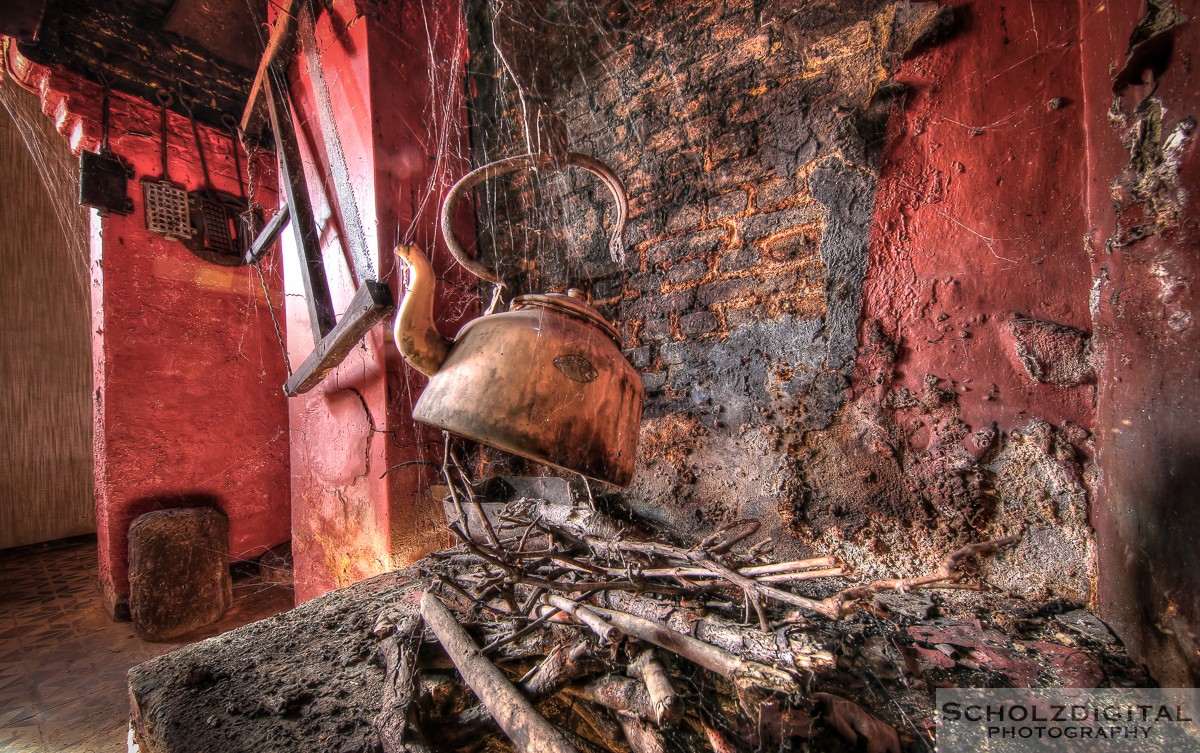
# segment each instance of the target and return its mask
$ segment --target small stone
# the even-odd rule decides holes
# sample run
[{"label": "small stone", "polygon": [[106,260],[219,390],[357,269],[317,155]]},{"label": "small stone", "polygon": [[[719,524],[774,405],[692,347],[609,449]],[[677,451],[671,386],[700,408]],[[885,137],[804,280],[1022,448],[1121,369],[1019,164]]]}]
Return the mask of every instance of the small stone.
[{"label": "small stone", "polygon": [[228,563],[229,549],[228,519],[222,512],[209,508],[178,508],[147,513],[137,518],[129,530],[130,612],[135,632],[145,640],[164,641],[218,621],[232,605],[232,586]]}]

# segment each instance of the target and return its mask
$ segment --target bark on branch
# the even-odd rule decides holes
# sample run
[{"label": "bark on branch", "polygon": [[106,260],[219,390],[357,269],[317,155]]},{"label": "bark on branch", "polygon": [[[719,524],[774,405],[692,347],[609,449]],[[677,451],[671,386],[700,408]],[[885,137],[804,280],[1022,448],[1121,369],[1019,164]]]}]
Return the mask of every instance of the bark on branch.
[{"label": "bark on branch", "polygon": [[512,684],[499,669],[481,654],[478,647],[442,602],[430,592],[425,592],[420,601],[421,614],[450,657],[460,674],[501,728],[519,750],[535,753],[577,753],[577,749],[569,743],[563,734],[536,711],[530,703]]}]

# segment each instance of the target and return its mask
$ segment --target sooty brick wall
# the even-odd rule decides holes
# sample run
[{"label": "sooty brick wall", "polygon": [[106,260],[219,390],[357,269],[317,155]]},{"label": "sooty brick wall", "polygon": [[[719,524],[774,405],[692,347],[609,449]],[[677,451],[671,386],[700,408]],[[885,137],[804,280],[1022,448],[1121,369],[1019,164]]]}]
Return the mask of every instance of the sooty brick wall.
[{"label": "sooty brick wall", "polygon": [[777,533],[787,530],[790,497],[802,483],[792,458],[807,430],[824,428],[846,397],[854,351],[882,130],[896,89],[887,80],[902,56],[944,29],[949,13],[932,4],[842,1],[804,4],[748,2],[601,4],[556,1],[541,9],[476,6],[473,73],[477,163],[518,153],[559,140],[610,165],[625,181],[631,206],[624,263],[609,258],[605,240],[613,222],[612,201],[601,183],[579,171],[520,176],[483,190],[479,197],[482,254],[520,291],[587,287],[594,303],[620,328],[629,358],[642,374],[648,399],[637,476],[625,498],[639,513],[675,528],[699,532],[740,517],[756,517]]},{"label": "sooty brick wall", "polygon": [[648,394],[636,482],[624,498],[641,514],[681,530],[701,531],[739,517],[761,518],[768,530],[786,531],[790,495],[802,484],[792,458],[806,430],[824,428],[846,397],[854,351],[882,130],[896,89],[887,80],[902,56],[946,28],[950,14],[936,5],[853,1],[810,3],[735,2],[598,4],[567,1],[525,8],[476,6],[473,62],[478,163],[559,142],[611,165],[626,184],[631,208],[624,263],[609,259],[605,237],[612,224],[612,201],[602,184],[581,171],[520,176],[480,192],[481,250],[518,292],[586,286],[599,309],[618,326]]}]

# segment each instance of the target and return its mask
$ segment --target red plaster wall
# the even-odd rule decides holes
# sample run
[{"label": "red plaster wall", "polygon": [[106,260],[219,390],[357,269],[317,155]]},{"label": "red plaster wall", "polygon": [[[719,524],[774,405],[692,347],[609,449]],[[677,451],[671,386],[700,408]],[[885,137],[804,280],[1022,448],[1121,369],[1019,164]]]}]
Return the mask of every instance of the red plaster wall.
[{"label": "red plaster wall", "polygon": [[[456,1],[396,3],[364,19],[352,2],[338,2],[316,20],[315,33],[324,77],[366,239],[382,279],[388,281],[399,301],[402,278],[391,249],[399,242],[416,242],[431,255],[445,282],[439,299],[444,333],[453,334],[474,308],[472,292],[435,243],[439,201],[451,183],[468,169],[461,82],[466,39]],[[387,327],[379,326],[317,388],[290,401],[293,537],[297,599],[303,600],[409,562],[447,543],[439,523],[441,512],[428,491],[436,476],[424,461],[441,462],[441,437],[413,423],[410,409],[425,380],[400,362]],[[306,172],[336,309],[343,310],[358,286],[347,260],[343,207],[338,206],[318,110],[321,105],[302,58],[291,69],[292,98],[306,162]],[[294,239],[290,232],[284,235],[289,355],[294,368],[313,348]]]},{"label": "red plaster wall", "polygon": [[[135,214],[92,220],[100,229],[92,250],[101,307],[93,310],[95,356],[103,359],[103,387],[98,398],[96,424],[104,451],[97,459],[97,493],[102,551],[102,578],[118,594],[126,586],[126,534],[131,520],[148,510],[180,505],[215,504],[230,517],[230,553],[237,559],[253,557],[289,538],[286,409],[280,386],[286,378],[283,354],[271,320],[271,306],[282,311],[280,271],[275,258],[263,264],[268,294],[253,267],[218,267],[193,256],[183,245],[146,232],[139,184],[132,183]],[[144,105],[131,106],[113,119],[122,135],[113,147],[129,156],[140,178],[158,176],[157,141],[133,134],[153,132],[158,114]],[[172,178],[194,189],[204,184],[184,119],[174,117],[168,155]],[[220,191],[239,192],[228,156],[229,138],[206,131],[205,146],[213,182]],[[264,186],[272,185],[273,173],[265,161],[257,166]],[[271,204],[274,197],[259,190],[258,200]]]},{"label": "red plaster wall", "polygon": [[[1200,153],[1195,126],[1184,143],[1177,173],[1178,185],[1187,191],[1179,224],[1167,223],[1138,242],[1128,242],[1130,228],[1155,224],[1144,203],[1114,185],[1137,175],[1127,171],[1131,154],[1121,143],[1109,113],[1114,100],[1113,75],[1125,62],[1131,34],[1144,9],[1140,0],[1084,1],[1082,19],[1088,166],[1087,239],[1096,278],[1095,342],[1099,369],[1097,451],[1100,478],[1093,518],[1100,543],[1100,614],[1116,628],[1135,656],[1149,665],[1157,681],[1170,688],[1200,684],[1200,472],[1200,325]],[[1195,69],[1200,40],[1196,2],[1174,3],[1193,20],[1179,27],[1156,81],[1122,91],[1121,110],[1129,114],[1151,94],[1164,105],[1160,144],[1188,118],[1200,121],[1200,86]],[[1169,199],[1175,191],[1168,186],[1159,195]]]},{"label": "red plaster wall", "polygon": [[[92,217],[91,309],[93,334],[95,487],[99,546],[99,574],[106,607],[116,615],[128,594],[127,535],[131,520],[149,510],[192,505],[218,506],[230,517],[230,552],[235,559],[250,558],[289,538],[286,405],[279,386],[286,378],[284,358],[271,321],[271,306],[282,310],[280,269],[272,258],[262,265],[269,296],[253,267],[226,268],[200,260],[180,244],[146,231],[140,180],[160,178],[158,109],[141,100],[113,95],[110,148],[133,166],[136,174],[128,189],[136,210],[129,216]],[[95,148],[99,135],[101,92],[91,83],[23,64],[27,84],[40,91],[44,108],[75,148]],[[168,154],[170,177],[193,191],[205,184],[188,120],[171,112],[169,121]],[[201,127],[201,139],[215,188],[238,195],[229,136]],[[268,158],[255,158],[256,200],[267,206],[275,205],[274,172]]]},{"label": "red plaster wall", "polygon": [[[955,385],[962,419],[976,429],[993,423],[1006,432],[1038,417],[1058,426],[1069,421],[1093,431],[1097,479],[1090,502],[1097,543],[1097,595],[1100,612],[1163,685],[1194,685],[1200,675],[1200,564],[1197,560],[1200,426],[1197,309],[1200,244],[1200,167],[1194,136],[1187,140],[1177,172],[1178,185],[1190,190],[1179,223],[1156,228],[1145,201],[1116,185],[1137,177],[1113,116],[1114,75],[1125,62],[1132,31],[1146,10],[1142,0],[1084,1],[1077,6],[1040,1],[1028,5],[958,4],[958,36],[906,64],[896,78],[908,87],[905,107],[893,110],[875,214],[862,322],[864,332],[876,322],[900,344],[900,384],[918,391],[927,372]],[[1091,334],[1096,384],[1066,388],[1034,383],[1015,362],[1004,324],[1014,313],[1067,325]],[[1123,111],[1132,116],[1136,104],[1152,93],[1165,107],[1158,146],[1187,118],[1200,118],[1200,89],[1193,70],[1200,30],[1193,21],[1180,27],[1156,81],[1124,90]],[[1123,245],[1131,227],[1152,228],[1144,239]],[[1174,5],[1194,15],[1187,2]]]},{"label": "red plaster wall", "polygon": [[[1090,267],[1083,247],[1085,151],[1082,129],[1078,7],[1054,1],[1023,4],[954,2],[959,29],[953,38],[904,64],[894,79],[907,87],[903,108],[893,108],[875,212],[861,324],[864,329],[876,321],[900,346],[897,383],[919,393],[926,373],[954,385],[962,420],[976,430],[996,423],[1001,431],[1012,430],[1037,417],[1058,425],[1066,421],[1092,428],[1095,390],[1091,385],[1066,388],[1034,383],[1014,359],[1006,324],[1015,314],[1089,330]],[[1056,110],[1047,104],[1058,97],[1064,100]]]}]

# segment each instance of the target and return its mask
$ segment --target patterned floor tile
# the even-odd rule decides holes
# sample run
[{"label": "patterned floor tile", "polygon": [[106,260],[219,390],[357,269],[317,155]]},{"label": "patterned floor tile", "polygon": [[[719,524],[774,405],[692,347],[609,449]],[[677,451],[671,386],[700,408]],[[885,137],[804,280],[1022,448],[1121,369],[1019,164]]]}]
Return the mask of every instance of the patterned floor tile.
[{"label": "patterned floor tile", "polygon": [[128,702],[126,693],[102,691],[88,695],[37,715],[46,749],[60,753],[107,753],[124,750],[128,724]]},{"label": "patterned floor tile", "polygon": [[21,720],[14,720],[6,721],[0,716],[0,751],[7,753],[47,753],[47,749],[44,745],[38,720],[32,716]]},{"label": "patterned floor tile", "polygon": [[19,663],[0,664],[0,708],[10,708],[31,705],[33,698],[33,690],[31,681],[23,665]]},{"label": "patterned floor tile", "polygon": [[120,753],[126,751],[128,720],[127,671],[132,666],[189,643],[277,613],[291,607],[291,590],[278,587],[265,588],[257,582],[235,584],[235,606],[220,623],[167,643],[149,643],[138,638],[130,623],[112,623],[102,611],[96,581],[96,543],[86,541],[13,555],[12,551],[0,552],[0,751],[7,753]]}]

